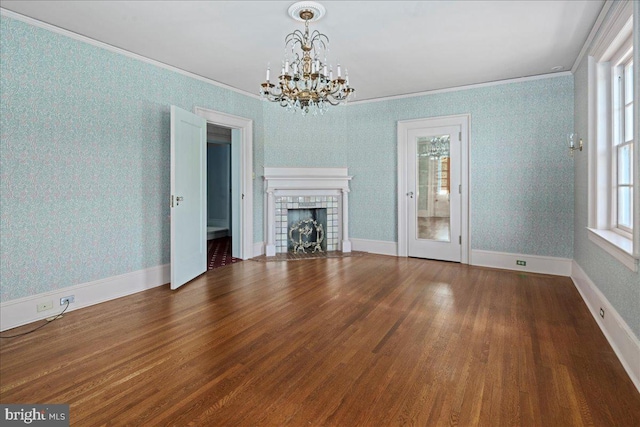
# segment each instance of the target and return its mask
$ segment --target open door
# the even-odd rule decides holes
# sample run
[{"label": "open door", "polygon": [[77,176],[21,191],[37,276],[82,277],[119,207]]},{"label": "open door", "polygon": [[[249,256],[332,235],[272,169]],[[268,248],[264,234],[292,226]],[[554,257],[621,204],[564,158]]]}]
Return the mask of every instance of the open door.
[{"label": "open door", "polygon": [[206,222],[206,119],[171,105],[171,243],[171,289],[176,289],[206,271],[207,267]]}]

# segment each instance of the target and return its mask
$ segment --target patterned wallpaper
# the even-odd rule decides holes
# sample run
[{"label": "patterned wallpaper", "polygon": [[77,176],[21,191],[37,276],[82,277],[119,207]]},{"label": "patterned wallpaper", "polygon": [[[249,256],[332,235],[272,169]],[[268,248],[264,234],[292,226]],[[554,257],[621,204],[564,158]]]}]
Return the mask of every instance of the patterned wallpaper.
[{"label": "patterned wallpaper", "polygon": [[[397,241],[397,121],[410,119],[471,113],[470,171],[471,191],[471,248],[504,252],[572,258],[573,204],[573,172],[572,161],[565,147],[565,136],[573,127],[573,76],[556,77],[401,99],[350,105],[343,110],[335,109],[323,118],[284,115],[276,105],[265,109],[265,166],[347,166],[354,178],[351,184],[350,205],[350,231],[352,237],[386,241]],[[305,132],[280,132],[289,124]]]},{"label": "patterned wallpaper", "polygon": [[[262,103],[258,100],[3,16],[0,20],[0,130],[0,214],[0,302],[169,263],[169,183],[170,104],[190,111],[199,106],[254,119],[254,168],[262,170],[264,151],[262,147]],[[262,185],[258,179],[254,186],[254,241],[262,241]]]},{"label": "patterned wallpaper", "polygon": [[350,233],[354,238],[397,241],[396,194],[396,122],[400,120],[456,114],[471,113],[471,242],[474,249],[572,258],[573,242],[573,164],[564,147],[564,136],[573,126],[573,77],[565,76],[336,108],[319,118],[288,114],[279,106],[270,104],[2,16],[0,23],[1,79],[0,207],[1,211],[0,300],[5,301],[162,264],[169,261],[169,104],[192,111],[196,105],[254,119],[254,242],[263,241],[263,198],[261,177],[264,166],[347,166],[354,177],[350,199]]},{"label": "patterned wallpaper", "polygon": [[[587,58],[585,57],[576,71],[575,76],[575,120],[576,132],[583,137],[585,142],[584,151],[578,153],[574,156],[575,172],[574,259],[614,307],[636,335],[640,338],[640,273],[633,272],[589,240],[586,228],[588,224],[588,152],[592,148],[587,138],[588,132],[588,112]],[[636,62],[640,60],[636,49]]]}]

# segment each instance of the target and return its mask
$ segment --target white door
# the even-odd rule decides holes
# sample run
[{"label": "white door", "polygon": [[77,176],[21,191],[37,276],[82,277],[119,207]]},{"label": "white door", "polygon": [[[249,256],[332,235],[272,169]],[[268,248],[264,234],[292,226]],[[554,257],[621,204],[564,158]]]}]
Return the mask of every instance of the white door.
[{"label": "white door", "polygon": [[460,262],[462,249],[461,216],[461,126],[457,125],[438,126],[438,122],[436,118],[430,126],[407,130],[406,170],[407,174],[407,252],[408,256],[415,257]]},{"label": "white door", "polygon": [[176,289],[206,271],[207,265],[206,224],[206,119],[171,105],[171,246],[171,289]]}]

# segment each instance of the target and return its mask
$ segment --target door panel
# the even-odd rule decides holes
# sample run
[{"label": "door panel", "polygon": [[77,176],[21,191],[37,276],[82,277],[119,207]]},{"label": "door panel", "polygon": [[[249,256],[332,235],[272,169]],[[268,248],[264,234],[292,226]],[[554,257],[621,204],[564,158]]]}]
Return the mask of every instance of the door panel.
[{"label": "door panel", "polygon": [[461,126],[436,126],[408,130],[407,140],[407,196],[408,256],[436,259],[460,262],[461,258],[460,238],[461,234],[461,198],[458,190],[460,185],[460,159],[461,155],[460,134]]},{"label": "door panel", "polygon": [[206,205],[206,122],[203,118],[171,105],[171,289],[176,289],[206,271],[207,266],[206,224],[207,213]]}]

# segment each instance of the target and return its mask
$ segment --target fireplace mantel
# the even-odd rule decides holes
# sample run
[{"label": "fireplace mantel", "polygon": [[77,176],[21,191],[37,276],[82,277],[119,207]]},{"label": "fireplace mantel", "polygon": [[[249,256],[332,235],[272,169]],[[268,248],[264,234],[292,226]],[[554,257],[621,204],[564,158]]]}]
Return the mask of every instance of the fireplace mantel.
[{"label": "fireplace mantel", "polygon": [[285,190],[313,190],[332,189],[349,191],[349,181],[353,178],[348,173],[348,168],[286,168],[264,167],[264,178],[266,185],[266,191]]},{"label": "fireplace mantel", "polygon": [[266,247],[266,256],[272,256],[276,255],[275,236],[276,212],[275,197],[292,196],[307,197],[305,196],[338,196],[340,207],[339,231],[340,235],[340,247],[343,252],[351,252],[351,244],[348,235],[348,202],[349,182],[353,177],[348,175],[348,168],[290,168],[264,167],[265,194],[267,199],[266,208],[267,242]]}]

